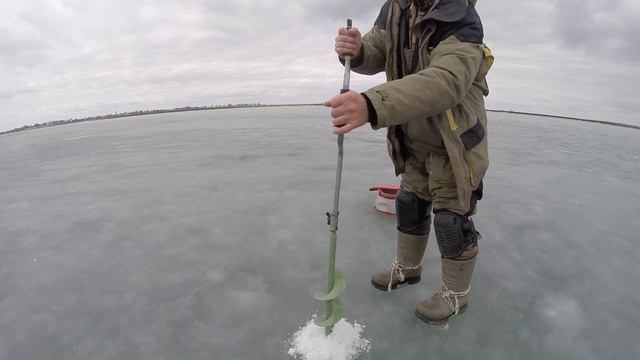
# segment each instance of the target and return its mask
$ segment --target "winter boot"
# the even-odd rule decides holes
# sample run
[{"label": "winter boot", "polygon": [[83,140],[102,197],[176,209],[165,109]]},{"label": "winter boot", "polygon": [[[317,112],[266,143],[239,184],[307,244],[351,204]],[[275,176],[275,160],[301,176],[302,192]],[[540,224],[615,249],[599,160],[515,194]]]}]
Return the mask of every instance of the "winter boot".
[{"label": "winter boot", "polygon": [[406,285],[417,284],[421,279],[422,261],[425,251],[427,245],[428,235],[411,235],[398,231],[397,234],[397,254],[389,270],[373,274],[371,281],[372,285],[376,288],[383,291],[390,291]]},{"label": "winter boot", "polygon": [[431,296],[430,298],[418,303],[415,313],[420,320],[432,325],[437,325],[446,323],[449,318],[465,311],[468,305],[468,296],[470,289],[470,283],[476,260],[477,254],[477,247],[466,250],[465,253],[471,252],[473,253],[466,256],[461,256],[462,260],[448,259],[442,258],[442,269],[443,285],[440,291]]}]

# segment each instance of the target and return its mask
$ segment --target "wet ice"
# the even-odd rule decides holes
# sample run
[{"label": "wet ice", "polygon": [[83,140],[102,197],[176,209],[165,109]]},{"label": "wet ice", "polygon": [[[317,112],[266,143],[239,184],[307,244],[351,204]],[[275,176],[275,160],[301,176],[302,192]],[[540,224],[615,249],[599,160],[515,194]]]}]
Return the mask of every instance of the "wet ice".
[{"label": "wet ice", "polygon": [[[68,125],[0,136],[0,359],[62,358],[67,359],[257,359],[270,360],[290,358],[287,340],[315,312],[324,307],[312,294],[325,288],[329,231],[324,213],[332,206],[337,150],[327,110],[321,107],[241,109],[169,114]],[[346,136],[336,266],[350,281],[342,297],[346,317],[367,325],[364,337],[371,340],[369,352],[360,353],[360,359],[424,359],[427,354],[443,359],[574,359],[635,358],[640,350],[640,290],[636,285],[639,266],[640,192],[636,191],[640,174],[638,130],[549,118],[489,113],[491,164],[485,180],[485,194],[474,220],[483,237],[471,292],[469,310],[446,327],[427,327],[413,316],[415,304],[440,288],[440,259],[435,238],[430,237],[421,284],[388,294],[370,286],[371,273],[388,267],[394,257],[395,220],[375,211],[369,186],[397,181],[386,153],[385,132],[361,128]]]}]

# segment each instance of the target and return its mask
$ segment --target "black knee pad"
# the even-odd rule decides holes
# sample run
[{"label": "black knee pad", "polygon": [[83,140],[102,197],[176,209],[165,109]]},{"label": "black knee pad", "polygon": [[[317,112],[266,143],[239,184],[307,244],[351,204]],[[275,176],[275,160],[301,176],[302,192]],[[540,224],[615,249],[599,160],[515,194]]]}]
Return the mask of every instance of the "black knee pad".
[{"label": "black knee pad", "polygon": [[456,214],[445,210],[441,210],[436,212],[434,219],[434,228],[441,255],[444,258],[450,259],[458,257],[463,253],[465,249],[471,248],[476,246],[481,235],[476,231],[473,223],[469,217]]},{"label": "black knee pad", "polygon": [[425,200],[420,198],[414,193],[400,188],[396,197],[396,208],[397,224],[398,230],[404,233],[412,235],[423,235],[429,232],[431,206],[431,202]]}]

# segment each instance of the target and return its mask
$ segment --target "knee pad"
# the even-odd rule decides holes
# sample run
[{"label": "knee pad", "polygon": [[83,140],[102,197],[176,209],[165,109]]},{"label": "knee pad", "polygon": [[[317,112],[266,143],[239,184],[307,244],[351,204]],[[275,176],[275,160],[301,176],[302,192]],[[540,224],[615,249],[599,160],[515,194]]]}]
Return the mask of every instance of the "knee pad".
[{"label": "knee pad", "polygon": [[452,259],[458,257],[463,253],[465,249],[472,248],[477,246],[480,235],[475,229],[474,225],[470,218],[466,216],[462,216],[445,210],[446,211],[439,211],[435,214],[434,221],[434,228],[440,252],[443,258]]},{"label": "knee pad", "polygon": [[398,230],[404,233],[412,235],[423,235],[429,232],[431,206],[431,202],[420,198],[414,193],[400,188],[396,197],[396,206],[397,226]]}]

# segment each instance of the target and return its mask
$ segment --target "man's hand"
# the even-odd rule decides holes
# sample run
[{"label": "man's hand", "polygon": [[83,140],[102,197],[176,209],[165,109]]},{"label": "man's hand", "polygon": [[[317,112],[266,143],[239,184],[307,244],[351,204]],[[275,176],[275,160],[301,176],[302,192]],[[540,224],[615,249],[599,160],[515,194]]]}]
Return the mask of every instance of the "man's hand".
[{"label": "man's hand", "polygon": [[359,53],[362,46],[361,34],[357,28],[353,27],[349,29],[345,27],[339,29],[338,35],[335,39],[335,50],[338,55],[342,58],[349,56],[356,57]]},{"label": "man's hand", "polygon": [[335,125],[334,134],[339,135],[345,134],[358,127],[362,126],[368,122],[368,113],[367,104],[364,96],[352,91],[350,91],[334,97],[324,103],[325,106],[332,108],[331,115],[333,118],[333,124]]}]

